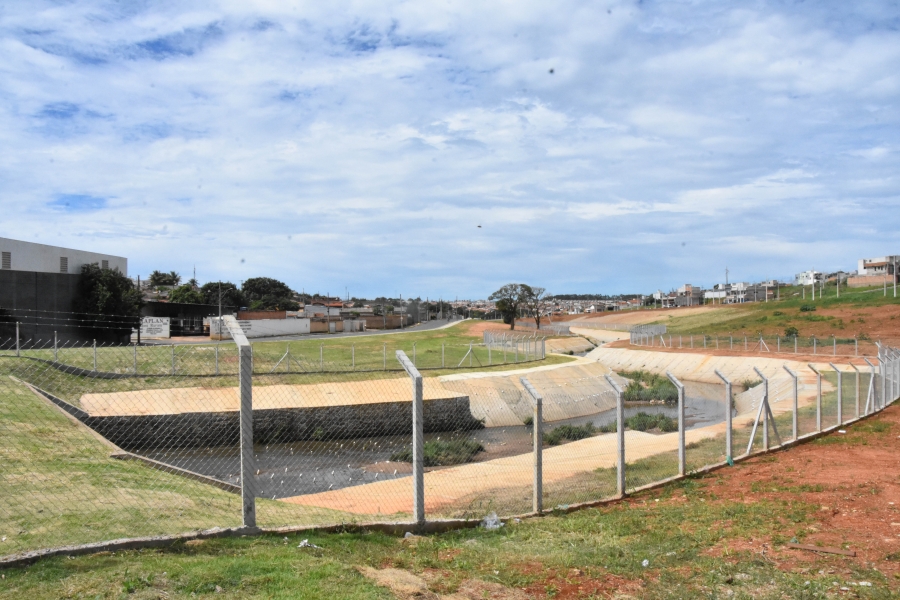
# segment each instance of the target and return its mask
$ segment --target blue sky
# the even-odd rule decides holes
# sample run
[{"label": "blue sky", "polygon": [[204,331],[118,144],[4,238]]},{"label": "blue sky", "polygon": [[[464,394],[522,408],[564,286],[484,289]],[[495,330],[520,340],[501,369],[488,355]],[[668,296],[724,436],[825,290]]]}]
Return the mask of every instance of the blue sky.
[{"label": "blue sky", "polygon": [[854,269],[858,258],[900,252],[900,10],[896,2],[570,2],[179,2],[8,2],[0,10],[0,206],[0,236],[125,255],[132,275],[175,270],[203,281],[271,275],[298,289],[331,294],[483,297],[506,282],[521,281],[562,293],[653,291],[690,283],[708,286],[723,279],[726,265],[733,281],[784,278],[802,270]]}]

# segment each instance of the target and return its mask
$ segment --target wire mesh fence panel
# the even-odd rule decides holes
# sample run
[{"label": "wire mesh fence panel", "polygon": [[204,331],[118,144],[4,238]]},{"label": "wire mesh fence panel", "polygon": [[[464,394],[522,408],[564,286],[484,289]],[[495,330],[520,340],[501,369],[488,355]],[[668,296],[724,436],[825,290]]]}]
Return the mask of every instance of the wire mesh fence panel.
[{"label": "wire mesh fence panel", "polygon": [[[691,472],[713,464],[720,463],[726,460],[726,411],[731,411],[733,417],[735,412],[725,397],[725,385],[686,381],[685,386],[685,453],[686,471]],[[671,424],[667,420],[661,423],[664,427],[677,428],[677,414],[675,414]]]},{"label": "wire mesh fence panel", "polygon": [[[409,448],[411,443],[412,405],[409,379],[401,372],[336,373],[343,366],[326,364],[323,373],[253,375],[253,490],[257,499],[257,525],[276,526],[386,521],[410,521],[412,512],[412,492]],[[429,403],[451,404],[454,399],[426,394]],[[463,407],[445,406],[449,414]],[[238,450],[234,447],[230,455],[236,460]],[[428,423],[428,427],[441,428],[440,423]]]},{"label": "wire mesh fence panel", "polygon": [[[240,525],[240,499],[232,483],[179,469],[174,464],[181,453],[197,446],[199,437],[211,448],[225,444],[235,433],[227,410],[236,403],[233,388],[208,386],[208,379],[189,375],[137,377],[125,367],[134,361],[132,346],[97,347],[97,370],[93,369],[94,346],[66,345],[57,362],[27,355],[0,357],[0,447],[3,463],[0,513],[7,539],[3,549],[7,552],[128,537],[180,533],[194,529]],[[215,410],[216,427],[198,428],[196,412]],[[78,366],[62,363],[68,358]]]}]

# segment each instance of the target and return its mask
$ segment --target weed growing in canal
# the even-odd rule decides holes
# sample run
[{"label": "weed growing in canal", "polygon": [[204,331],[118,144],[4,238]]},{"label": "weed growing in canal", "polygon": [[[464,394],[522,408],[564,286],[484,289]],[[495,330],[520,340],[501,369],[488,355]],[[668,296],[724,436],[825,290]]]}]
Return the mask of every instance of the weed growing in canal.
[{"label": "weed growing in canal", "polygon": [[[446,440],[429,440],[424,443],[423,456],[425,466],[443,466],[470,462],[478,452],[484,451],[483,445],[476,440],[466,439]],[[400,462],[412,463],[412,447],[407,447],[391,455],[390,460]]]},{"label": "weed growing in canal", "polygon": [[653,429],[658,429],[663,432],[672,432],[678,430],[677,422],[673,419],[663,414],[648,414],[644,412],[640,412],[635,415],[626,419],[625,422],[627,428],[638,431],[647,431]]},{"label": "weed growing in canal", "polygon": [[543,434],[543,440],[546,445],[556,445],[560,443],[564,440],[580,440],[592,436],[600,430],[591,423],[586,423],[580,426],[567,425],[569,424],[559,426]]},{"label": "weed growing in canal", "polygon": [[624,391],[624,401],[629,402],[639,402],[662,401],[666,404],[676,404],[678,396],[677,390],[673,383],[663,376],[639,369],[638,371],[621,371],[617,373],[621,376],[631,380]]}]

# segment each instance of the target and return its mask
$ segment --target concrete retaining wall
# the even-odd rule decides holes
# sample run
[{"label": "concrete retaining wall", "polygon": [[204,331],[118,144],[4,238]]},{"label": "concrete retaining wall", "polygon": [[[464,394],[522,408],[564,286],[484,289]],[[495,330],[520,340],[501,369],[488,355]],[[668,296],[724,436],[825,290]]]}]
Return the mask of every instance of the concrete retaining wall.
[{"label": "concrete retaining wall", "polygon": [[[337,406],[254,410],[254,442],[258,444],[283,443],[304,440],[323,440],[378,436],[411,434],[411,401]],[[83,422],[116,445],[127,450],[226,446],[239,444],[239,413],[235,411],[216,412],[98,417],[80,417]],[[479,429],[484,424],[472,416],[467,396],[424,401],[424,427],[426,432],[436,432]]]}]

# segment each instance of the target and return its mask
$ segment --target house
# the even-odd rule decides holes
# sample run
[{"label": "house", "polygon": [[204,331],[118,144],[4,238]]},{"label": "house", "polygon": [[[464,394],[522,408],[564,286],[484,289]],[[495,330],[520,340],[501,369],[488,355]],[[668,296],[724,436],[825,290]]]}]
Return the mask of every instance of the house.
[{"label": "house", "polygon": [[804,286],[816,284],[822,281],[822,273],[812,270],[796,273],[794,285]]}]

